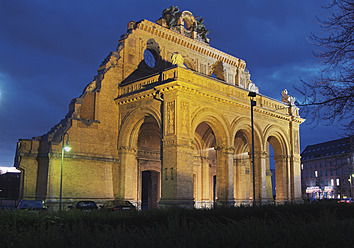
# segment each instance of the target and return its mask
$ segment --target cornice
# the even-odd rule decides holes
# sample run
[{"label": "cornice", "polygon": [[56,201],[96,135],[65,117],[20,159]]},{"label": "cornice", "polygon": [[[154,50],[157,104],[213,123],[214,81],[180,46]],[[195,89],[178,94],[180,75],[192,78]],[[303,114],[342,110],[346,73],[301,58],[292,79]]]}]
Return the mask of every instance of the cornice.
[{"label": "cornice", "polygon": [[207,44],[194,39],[190,38],[178,33],[154,23],[145,19],[136,24],[136,28],[146,32],[150,33],[159,37],[197,52],[216,60],[220,60],[229,65],[240,68],[245,69],[247,63],[243,60],[235,57],[212,47]]},{"label": "cornice", "polygon": [[[169,91],[176,90],[186,92],[191,95],[195,95],[196,100],[201,97],[211,100],[233,105],[237,107],[249,110],[251,107],[249,102],[248,91],[239,87],[221,82],[212,78],[203,76],[187,69],[177,67],[164,71],[162,74],[162,81],[159,81],[160,74],[134,82],[128,85],[120,86],[119,91],[119,97],[115,100],[118,105],[128,104],[146,98],[154,98],[159,90],[162,93]],[[256,99],[258,105],[254,107],[254,112],[272,117],[288,121],[289,122],[301,123],[305,120],[298,116],[290,115],[288,106],[278,101],[259,94]]]},{"label": "cornice", "polygon": [[[119,158],[110,157],[96,156],[85,155],[79,154],[65,153],[65,159],[85,160],[101,161],[106,162],[119,162]],[[62,156],[61,152],[57,153],[58,152],[50,152],[50,153],[46,155],[50,157],[50,158],[54,158],[58,159]],[[43,157],[45,157],[44,155]]]}]

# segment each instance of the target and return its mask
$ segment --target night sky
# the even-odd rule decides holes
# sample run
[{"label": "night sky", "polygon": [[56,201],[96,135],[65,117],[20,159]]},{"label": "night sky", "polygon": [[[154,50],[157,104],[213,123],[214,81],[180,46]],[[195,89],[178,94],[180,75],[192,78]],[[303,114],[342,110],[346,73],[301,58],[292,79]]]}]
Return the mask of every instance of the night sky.
[{"label": "night sky", "polygon": [[[292,85],[300,85],[300,78],[307,80],[317,73],[320,63],[311,53],[315,48],[307,39],[311,32],[320,33],[320,28],[314,18],[324,12],[320,6],[327,1],[313,0],[286,0],[208,1],[168,1],[164,0],[140,1],[78,0],[74,1],[70,0],[53,1],[47,0],[3,0],[0,7],[0,166],[13,166],[17,140],[23,138],[30,138],[45,134],[67,114],[70,100],[80,96],[85,86],[92,81],[102,60],[112,51],[116,50],[120,36],[126,33],[127,23],[132,20],[137,21],[146,19],[154,22],[162,16],[162,11],[172,5],[178,6],[181,11],[188,10],[195,16],[202,16],[206,27],[210,32],[209,37],[211,46],[246,61],[252,80],[259,88],[261,94],[280,100],[282,90],[286,88],[291,96],[300,97]],[[305,123],[300,126],[301,151],[308,145],[339,138],[337,126],[326,127],[309,125]]]}]

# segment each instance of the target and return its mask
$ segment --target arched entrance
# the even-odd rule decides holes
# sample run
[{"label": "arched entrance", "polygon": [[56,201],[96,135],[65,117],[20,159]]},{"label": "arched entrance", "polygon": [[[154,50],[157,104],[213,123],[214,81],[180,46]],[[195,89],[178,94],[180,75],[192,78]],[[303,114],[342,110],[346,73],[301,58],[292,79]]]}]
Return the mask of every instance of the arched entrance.
[{"label": "arched entrance", "polygon": [[250,120],[242,119],[235,124],[234,149],[235,147],[234,156],[234,188],[236,203],[236,205],[248,205],[253,203],[254,196],[257,203],[259,203],[263,200],[265,188],[265,175],[262,161],[264,154],[262,153],[260,129],[255,125],[254,132],[254,170],[253,172],[252,155],[252,133],[250,125],[249,126]]},{"label": "arched entrance", "polygon": [[275,167],[274,150],[271,144],[267,141],[266,147],[268,156],[267,167],[267,195],[268,201],[272,201],[273,199],[273,203],[275,203],[276,197],[276,178]]},{"label": "arched entrance", "polygon": [[161,180],[160,181],[161,165],[160,153],[161,147],[161,131],[155,119],[150,116],[146,116],[140,128],[138,136],[138,151],[137,155],[138,173],[138,198],[140,202],[142,210],[152,209],[158,207],[158,202],[160,198]]},{"label": "arched entrance", "polygon": [[216,142],[214,133],[211,127],[207,123],[203,122],[197,126],[195,131],[194,140],[194,151],[193,174],[193,195],[195,203],[195,207],[198,208],[204,207],[208,208],[212,207],[217,199],[216,188],[216,168],[217,170],[216,161],[216,153],[215,146]]},{"label": "arched entrance", "polygon": [[236,134],[234,141],[235,150],[234,159],[235,166],[234,175],[234,188],[236,203],[238,205],[244,205],[242,204],[248,205],[250,204],[250,200],[252,193],[251,194],[252,186],[252,167],[250,157],[251,148],[247,139],[246,132],[243,130],[239,130]]},{"label": "arched entrance", "polygon": [[272,135],[267,138],[267,143],[268,153],[270,157],[274,154],[274,158],[269,158],[270,169],[274,168],[273,172],[272,189],[274,190],[273,195],[274,198],[277,203],[281,203],[285,202],[289,200],[289,184],[288,179],[289,181],[288,168],[288,161],[287,152],[285,148],[284,142],[281,141],[281,136],[277,135]]}]

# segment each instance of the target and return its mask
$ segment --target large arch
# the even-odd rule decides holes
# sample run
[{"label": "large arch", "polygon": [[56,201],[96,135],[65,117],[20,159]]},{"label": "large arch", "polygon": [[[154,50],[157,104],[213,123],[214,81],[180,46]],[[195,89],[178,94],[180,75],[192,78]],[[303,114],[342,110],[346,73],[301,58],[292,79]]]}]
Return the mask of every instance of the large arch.
[{"label": "large arch", "polygon": [[[268,125],[265,130],[264,135],[264,147],[269,155],[269,146],[271,146],[274,152],[275,172],[275,180],[273,180],[275,192],[274,198],[277,203],[283,203],[288,201],[291,197],[291,191],[290,163],[289,159],[290,151],[290,142],[286,138],[287,136],[285,131],[281,127],[274,125]],[[273,158],[269,158],[270,160]]]},{"label": "large arch", "polygon": [[143,122],[144,122],[144,118],[150,116],[154,118],[161,129],[161,115],[159,110],[152,108],[136,108],[126,114],[122,119],[118,137],[119,137],[118,142],[118,149],[123,146],[124,147],[128,147],[132,148],[137,147],[137,139],[138,133]]},{"label": "large arch", "polygon": [[[252,135],[251,122],[249,118],[236,118],[232,124],[232,134],[234,138],[234,145],[235,149],[234,156],[234,185],[235,197],[237,205],[250,204],[253,200],[253,173],[252,156]],[[254,131],[255,177],[255,198],[258,203],[263,199],[264,173],[261,159],[262,155],[262,133],[260,127],[256,124],[254,124]]]},{"label": "large arch", "polygon": [[208,124],[212,129],[215,135],[216,139],[216,146],[230,146],[230,126],[225,116],[221,115],[218,110],[210,107],[199,108],[192,116],[192,119],[191,124],[192,130],[196,130],[197,126],[201,123],[204,122]]},{"label": "large arch", "polygon": [[210,126],[204,122],[201,122],[197,127],[195,131],[194,140],[194,150],[193,173],[193,195],[195,203],[195,207],[198,208],[204,207],[208,208],[212,207],[215,202],[216,198],[215,184],[216,170],[216,159],[215,140],[215,136]]},{"label": "large arch", "polygon": [[158,125],[155,119],[150,116],[144,117],[144,121],[140,128],[138,137],[137,150],[137,162],[138,167],[137,171],[138,177],[138,185],[137,189],[138,191],[137,198],[138,204],[142,210],[151,209],[157,208],[158,204],[161,194],[161,130]]},{"label": "large arch", "polygon": [[[153,201],[149,200],[149,208],[153,207],[157,207],[157,202],[160,196],[160,192],[161,184],[160,180],[161,166],[160,154],[161,148],[161,121],[160,114],[155,108],[138,108],[127,113],[122,119],[118,139],[118,148],[119,164],[118,168],[114,168],[113,179],[114,194],[115,198],[124,199],[133,202],[136,206],[140,208],[144,197],[144,188],[150,190],[154,187]],[[152,140],[155,144],[152,148],[147,144],[148,140]],[[144,177],[149,182],[147,186],[144,186]],[[154,139],[146,138],[146,136],[155,137]],[[147,195],[151,195],[149,192]]]},{"label": "large arch", "polygon": [[[230,142],[230,127],[226,118],[215,109],[208,107],[210,108],[201,108],[196,111],[192,117],[192,124],[191,122],[193,133],[192,132],[193,140],[198,139],[198,128],[202,126],[211,128],[215,141],[209,144],[209,147],[203,147],[206,148],[212,148],[217,151],[215,155],[216,157],[216,196],[217,194],[216,204],[221,205],[234,205],[233,180],[233,171],[232,173],[233,165],[232,161],[233,151],[233,147]],[[207,185],[213,185],[212,178],[208,177]],[[204,163],[205,168],[208,163]],[[215,147],[210,147],[211,144]],[[211,190],[209,190],[209,197]],[[208,199],[210,203],[210,196]]]}]

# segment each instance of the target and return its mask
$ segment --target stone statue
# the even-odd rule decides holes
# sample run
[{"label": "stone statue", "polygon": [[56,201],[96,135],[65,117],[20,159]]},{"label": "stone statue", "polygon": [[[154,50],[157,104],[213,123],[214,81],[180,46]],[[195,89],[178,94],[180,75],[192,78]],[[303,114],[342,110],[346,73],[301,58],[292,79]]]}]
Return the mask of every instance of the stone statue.
[{"label": "stone statue", "polygon": [[259,90],[257,86],[256,88],[256,85],[252,82],[250,82],[248,86],[248,89],[249,91],[259,93]]},{"label": "stone statue", "polygon": [[216,77],[217,78],[221,80],[225,80],[224,75],[224,69],[223,62],[219,60],[220,61],[216,61],[211,67],[211,71],[210,75],[214,74]]},{"label": "stone statue", "polygon": [[172,64],[175,65],[179,66],[180,67],[186,68],[186,66],[184,64],[184,59],[181,54],[180,54],[176,52],[172,54]]},{"label": "stone statue", "polygon": [[284,89],[282,92],[282,102],[283,102],[292,106],[295,106],[295,97],[288,95],[288,93],[287,89]]},{"label": "stone statue", "polygon": [[199,20],[197,20],[196,32],[198,33],[203,40],[207,43],[209,43],[209,39],[206,37],[209,33],[209,30],[207,30],[204,24],[204,20],[203,18],[199,18]]},{"label": "stone statue", "polygon": [[156,22],[161,25],[165,27],[169,28],[182,34],[186,35],[185,30],[178,27],[186,24],[186,30],[189,31],[187,36],[194,39],[197,38],[191,34],[190,35],[190,31],[195,31],[199,40],[209,44],[209,38],[206,37],[209,33],[209,30],[207,30],[204,24],[204,19],[200,17],[195,18],[189,11],[185,11],[181,12],[177,6],[171,6],[163,11],[162,16],[163,17],[156,21]]},{"label": "stone statue", "polygon": [[162,14],[162,18],[166,20],[166,22],[169,27],[174,26],[176,26],[179,18],[180,14],[179,8],[176,6],[172,6],[164,10]]}]

